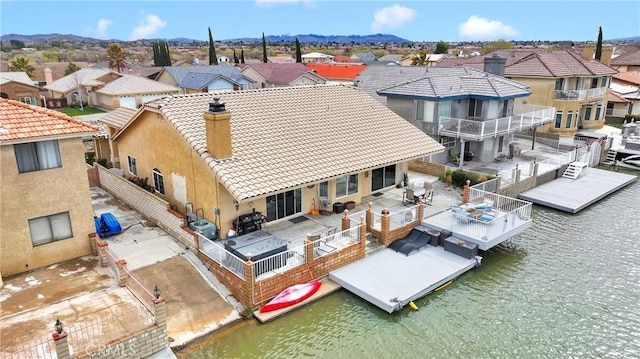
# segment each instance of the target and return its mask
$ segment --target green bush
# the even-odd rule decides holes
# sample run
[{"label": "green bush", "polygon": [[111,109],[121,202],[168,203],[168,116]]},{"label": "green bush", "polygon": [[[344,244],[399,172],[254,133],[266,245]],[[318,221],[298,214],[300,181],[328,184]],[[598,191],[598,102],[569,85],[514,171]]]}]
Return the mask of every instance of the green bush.
[{"label": "green bush", "polygon": [[93,165],[95,158],[95,153],[93,152],[88,152],[86,153],[85,154],[85,160],[87,164],[92,165]]},{"label": "green bush", "polygon": [[96,162],[100,165],[106,168],[107,166],[107,159],[103,158],[98,158]]},{"label": "green bush", "polygon": [[457,187],[463,187],[466,185],[466,181],[469,180],[471,181],[470,184],[472,186],[479,183],[479,174],[472,172],[467,172],[463,170],[457,169],[452,174],[452,184]]},{"label": "green bush", "polygon": [[628,114],[623,118],[628,122],[632,121],[630,120],[639,121],[640,119],[640,115],[634,115]]}]

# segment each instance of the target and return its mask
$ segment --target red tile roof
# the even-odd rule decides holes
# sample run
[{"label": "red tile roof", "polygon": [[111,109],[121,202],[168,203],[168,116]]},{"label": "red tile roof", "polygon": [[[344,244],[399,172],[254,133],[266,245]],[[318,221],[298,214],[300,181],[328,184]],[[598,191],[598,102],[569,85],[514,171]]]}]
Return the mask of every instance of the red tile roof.
[{"label": "red tile roof", "polygon": [[640,65],[640,49],[638,49],[638,50],[627,53],[624,54],[614,58],[611,60],[611,64],[615,66],[627,65],[636,66]]},{"label": "red tile roof", "polygon": [[628,72],[623,72],[613,75],[613,78],[617,80],[623,81],[631,84],[640,86],[640,71],[630,71]]},{"label": "red tile roof", "polygon": [[18,140],[51,136],[76,134],[80,136],[96,132],[98,128],[57,111],[30,105],[14,100],[0,99],[0,141]]},{"label": "red tile roof", "polygon": [[619,103],[626,103],[630,102],[630,101],[626,99],[620,94],[615,92],[616,91],[609,90],[608,92],[608,96],[607,100],[608,102]]},{"label": "red tile roof", "polygon": [[367,68],[367,65],[359,64],[331,64],[311,63],[305,64],[310,70],[314,70],[319,75],[325,78],[330,79],[352,80],[362,71]]}]

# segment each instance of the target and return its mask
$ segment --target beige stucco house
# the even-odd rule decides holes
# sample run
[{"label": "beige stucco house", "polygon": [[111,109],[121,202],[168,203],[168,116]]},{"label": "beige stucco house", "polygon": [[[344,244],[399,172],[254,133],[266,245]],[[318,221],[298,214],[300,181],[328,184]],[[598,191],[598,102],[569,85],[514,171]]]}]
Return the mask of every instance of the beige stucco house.
[{"label": "beige stucco house", "polygon": [[180,93],[182,91],[178,87],[145,78],[145,77],[130,75],[123,75],[123,76],[108,83],[94,91],[95,93],[95,106],[107,109],[114,109],[122,107],[136,109],[144,103],[149,102],[162,97]]},{"label": "beige stucco house", "polygon": [[108,83],[121,77],[122,75],[114,71],[108,69],[84,68],[44,86],[43,88],[47,91],[46,99],[50,108],[61,107],[56,105],[56,99],[64,98],[67,104],[79,104],[81,100],[84,105],[93,106],[97,106],[97,100],[95,91]]},{"label": "beige stucco house", "polygon": [[244,76],[254,81],[254,88],[282,87],[287,86],[301,86],[322,84],[326,83],[326,79],[320,76],[302,63],[257,63],[253,64],[242,64],[236,65]]},{"label": "beige stucco house", "polygon": [[407,168],[407,161],[439,153],[444,150],[443,146],[359,89],[341,85],[319,85],[238,91],[215,94],[204,93],[175,96],[146,104],[114,136],[125,176],[147,177],[158,195],[168,201],[184,215],[190,208],[220,228],[223,238],[239,215],[260,211],[270,223],[303,216],[314,208],[331,210],[331,203],[360,202],[363,197],[399,184]]},{"label": "beige stucco house", "polygon": [[0,72],[0,97],[2,98],[16,100],[27,104],[38,105],[41,103],[40,94],[40,90],[29,77],[26,72]]},{"label": "beige stucco house", "polygon": [[93,135],[97,128],[56,111],[29,105],[17,101],[0,99],[0,260],[0,274],[4,277],[38,268],[91,253],[89,235],[95,232],[82,137]]}]

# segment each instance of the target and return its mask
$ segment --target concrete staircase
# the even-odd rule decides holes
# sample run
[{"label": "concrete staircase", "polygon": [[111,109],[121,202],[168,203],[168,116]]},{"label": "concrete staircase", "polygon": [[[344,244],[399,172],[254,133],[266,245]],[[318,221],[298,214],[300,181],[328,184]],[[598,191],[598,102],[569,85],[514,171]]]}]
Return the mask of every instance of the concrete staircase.
[{"label": "concrete staircase", "polygon": [[617,151],[615,150],[609,149],[611,150],[608,150],[604,163],[604,164],[609,165],[613,165],[615,164],[615,160],[617,153]]},{"label": "concrete staircase", "polygon": [[571,162],[563,174],[562,177],[566,178],[575,179],[576,179],[581,176],[588,165],[587,163],[583,162]]}]

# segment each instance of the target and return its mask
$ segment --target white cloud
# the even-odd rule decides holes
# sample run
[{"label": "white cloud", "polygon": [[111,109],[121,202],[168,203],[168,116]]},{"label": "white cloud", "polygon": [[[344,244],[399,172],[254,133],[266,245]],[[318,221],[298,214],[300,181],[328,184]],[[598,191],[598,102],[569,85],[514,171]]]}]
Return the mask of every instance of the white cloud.
[{"label": "white cloud", "polygon": [[270,7],[280,5],[301,4],[310,7],[313,5],[313,0],[255,0],[255,4],[258,6],[263,7]]},{"label": "white cloud", "polygon": [[387,28],[399,28],[414,19],[416,15],[416,10],[396,4],[390,7],[387,7],[377,11],[374,16],[374,20],[370,27],[373,33],[378,33]]},{"label": "white cloud", "polygon": [[95,30],[96,34],[99,39],[107,39],[107,28],[113,24],[114,23],[110,20],[106,19],[99,19]]},{"label": "white cloud", "polygon": [[491,20],[473,15],[466,21],[458,26],[459,34],[460,37],[475,40],[496,40],[502,38],[511,38],[517,36],[519,33],[514,28],[499,21]]},{"label": "white cloud", "polygon": [[154,34],[165,27],[167,23],[159,18],[157,15],[151,14],[147,14],[149,15],[144,15],[143,20],[139,21],[139,25],[133,30],[130,36],[130,40],[136,40],[148,37]]}]

